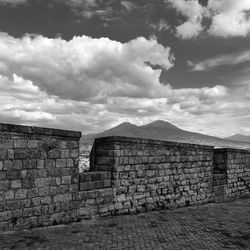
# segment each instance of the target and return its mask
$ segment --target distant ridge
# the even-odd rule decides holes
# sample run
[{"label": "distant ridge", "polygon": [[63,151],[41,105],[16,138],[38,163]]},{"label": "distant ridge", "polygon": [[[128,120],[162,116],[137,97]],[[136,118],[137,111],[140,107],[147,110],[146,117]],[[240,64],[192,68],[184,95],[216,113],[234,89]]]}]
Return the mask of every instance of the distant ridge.
[{"label": "distant ridge", "polygon": [[158,120],[148,124],[140,126],[135,125],[131,123],[127,122],[122,123],[117,126],[97,134],[91,134],[83,136],[81,141],[81,145],[91,145],[95,138],[103,137],[108,136],[120,136],[135,137],[153,139],[158,140],[173,141],[191,143],[199,144],[210,145],[217,147],[227,147],[246,148],[250,148],[250,143],[244,142],[239,142],[233,141],[229,139],[224,139],[220,138],[192,132],[181,129],[169,122]]},{"label": "distant ridge", "polygon": [[244,142],[250,143],[250,136],[239,134],[235,134],[235,135],[228,137],[227,137],[224,139],[230,140]]}]

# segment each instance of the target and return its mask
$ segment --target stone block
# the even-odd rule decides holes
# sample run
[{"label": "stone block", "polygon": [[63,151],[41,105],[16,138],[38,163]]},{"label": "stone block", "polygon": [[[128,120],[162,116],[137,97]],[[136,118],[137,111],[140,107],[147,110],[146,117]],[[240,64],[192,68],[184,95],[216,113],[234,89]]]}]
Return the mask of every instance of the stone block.
[{"label": "stone block", "polygon": [[67,149],[68,148],[67,141],[60,141],[59,144],[59,148],[62,149]]},{"label": "stone block", "polygon": [[53,202],[62,202],[64,198],[63,194],[60,194],[53,197]]},{"label": "stone block", "polygon": [[140,178],[145,176],[145,171],[143,170],[139,170],[136,172],[136,176]]},{"label": "stone block", "polygon": [[40,196],[45,196],[49,195],[49,186],[43,186],[45,187],[38,188],[39,197]]},{"label": "stone block", "polygon": [[10,181],[5,181],[7,180],[3,181],[0,181],[0,191],[7,191],[9,189],[10,185]]},{"label": "stone block", "polygon": [[7,157],[9,160],[13,160],[15,158],[14,154],[14,150],[12,149],[8,149],[7,153]]},{"label": "stone block", "polygon": [[3,149],[13,148],[13,140],[11,139],[1,139],[0,143],[0,147],[1,151]]},{"label": "stone block", "polygon": [[146,198],[147,195],[144,193],[135,193],[133,196],[135,200],[138,200]]},{"label": "stone block", "polygon": [[108,212],[109,210],[108,206],[106,205],[104,206],[102,206],[98,208],[98,213],[102,214]]},{"label": "stone block", "polygon": [[44,165],[46,169],[52,169],[56,167],[56,163],[54,159],[45,159],[44,161]]},{"label": "stone block", "polygon": [[43,187],[45,185],[45,181],[44,178],[36,178],[35,181],[35,186],[38,187]]},{"label": "stone block", "polygon": [[103,181],[103,184],[104,188],[112,187],[111,186],[111,180],[109,179],[107,179]]},{"label": "stone block", "polygon": [[21,180],[14,180],[12,181],[11,182],[11,188],[21,188]]},{"label": "stone block", "polygon": [[2,160],[6,159],[8,154],[8,150],[6,149],[1,148],[0,151],[0,159]]},{"label": "stone block", "polygon": [[69,158],[70,156],[69,150],[67,149],[63,149],[65,150],[61,150],[61,157],[64,158]]},{"label": "stone block", "polygon": [[123,209],[123,205],[122,202],[116,202],[114,205],[116,210],[119,210]]},{"label": "stone block", "polygon": [[51,196],[44,196],[46,197],[41,197],[41,201],[40,199],[41,203],[42,204],[48,204],[48,205],[52,203],[52,199]]},{"label": "stone block", "polygon": [[37,159],[42,158],[42,154],[41,150],[37,149],[29,149],[28,152],[30,158],[33,159]]},{"label": "stone block", "polygon": [[11,211],[2,211],[4,212],[0,212],[0,222],[9,220],[11,217]]},{"label": "stone block", "polygon": [[123,205],[124,209],[128,209],[131,208],[131,203],[128,199],[128,201],[125,201]]},{"label": "stone block", "polygon": [[126,200],[126,198],[125,194],[119,194],[121,195],[117,195],[116,199],[117,197],[117,201],[121,202]]},{"label": "stone block", "polygon": [[37,140],[28,140],[28,148],[35,149],[33,148],[38,148],[39,146],[39,141]]},{"label": "stone block", "polygon": [[6,173],[4,172],[0,172],[0,180],[6,180]]},{"label": "stone block", "polygon": [[[36,198],[32,198],[31,201],[32,206],[39,206],[41,202],[41,198],[39,197],[34,197]],[[41,209],[41,208],[40,207],[40,209]]]},{"label": "stone block", "polygon": [[7,161],[4,161],[3,168],[5,170],[12,170],[13,168],[13,161],[9,160],[5,160]]},{"label": "stone block", "polygon": [[19,139],[15,139],[14,142],[14,148],[27,148],[27,144],[28,146],[27,141],[28,140]]},{"label": "stone block", "polygon": [[14,151],[14,155],[15,159],[25,159],[29,158],[29,153],[27,149],[15,149]]},{"label": "stone block", "polygon": [[62,184],[71,184],[71,176],[62,176],[61,181]]},{"label": "stone block", "polygon": [[12,219],[13,217],[20,218],[22,215],[22,209],[15,209],[17,210],[13,210],[12,209],[11,214]]},{"label": "stone block", "polygon": [[70,157],[73,158],[77,158],[79,155],[79,149],[73,149],[69,151]]},{"label": "stone block", "polygon": [[41,159],[37,160],[37,168],[39,169],[43,169],[44,167],[44,160],[39,160]]},{"label": "stone block", "polygon": [[67,161],[64,159],[57,159],[56,162],[56,167],[59,168],[65,168],[66,166]]},{"label": "stone block", "polygon": [[73,167],[74,166],[74,162],[73,159],[67,159],[67,167]]},{"label": "stone block", "polygon": [[48,158],[55,159],[61,158],[61,151],[57,148],[51,150],[46,154],[48,154]]},{"label": "stone block", "polygon": [[23,211],[23,216],[26,217],[31,217],[32,216],[32,212],[33,212],[32,208],[24,208]]},{"label": "stone block", "polygon": [[30,198],[37,197],[39,195],[38,188],[32,188],[28,190],[28,192],[27,197]]},{"label": "stone block", "polygon": [[7,190],[9,191],[4,192],[4,197],[3,195],[4,199],[5,200],[10,200],[14,199],[14,192],[11,190]]},{"label": "stone block", "polygon": [[27,189],[20,189],[16,191],[15,194],[15,198],[18,199],[25,199],[27,196]]},{"label": "stone block", "polygon": [[121,180],[121,185],[124,186],[129,186],[129,181],[127,180]]},{"label": "stone block", "polygon": [[137,188],[137,192],[144,192],[146,190],[146,186],[144,185],[138,185]]}]

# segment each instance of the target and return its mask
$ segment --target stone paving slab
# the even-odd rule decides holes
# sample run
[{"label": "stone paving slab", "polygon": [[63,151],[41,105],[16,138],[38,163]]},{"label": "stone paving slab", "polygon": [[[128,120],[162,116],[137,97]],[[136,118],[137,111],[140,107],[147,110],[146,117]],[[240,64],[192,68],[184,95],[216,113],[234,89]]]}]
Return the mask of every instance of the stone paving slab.
[{"label": "stone paving slab", "polygon": [[134,215],[129,215],[119,216],[97,220],[82,221],[74,224],[43,228],[34,229],[25,231],[0,233],[0,249],[69,249],[73,250],[78,249],[82,249],[86,250],[91,249],[166,249],[185,249],[189,250],[198,249],[250,249],[250,198],[223,203],[212,203],[200,206],[158,211]]}]

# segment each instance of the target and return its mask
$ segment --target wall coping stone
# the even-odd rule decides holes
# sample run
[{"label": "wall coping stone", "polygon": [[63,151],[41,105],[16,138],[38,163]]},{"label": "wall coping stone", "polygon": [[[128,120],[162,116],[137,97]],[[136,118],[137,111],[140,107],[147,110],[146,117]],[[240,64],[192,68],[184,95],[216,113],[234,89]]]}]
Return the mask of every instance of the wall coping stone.
[{"label": "wall coping stone", "polygon": [[81,132],[77,131],[73,131],[65,130],[50,128],[39,127],[29,126],[18,125],[10,124],[0,123],[0,132],[9,132],[18,133],[37,134],[43,135],[54,136],[80,138],[81,136]]},{"label": "wall coping stone", "polygon": [[127,143],[136,144],[134,143],[141,144],[159,145],[166,146],[177,146],[200,149],[214,150],[214,147],[212,146],[198,144],[194,144],[178,142],[169,141],[157,140],[142,138],[131,137],[119,136],[109,136],[105,137],[95,138],[95,144],[110,143],[112,142],[113,143],[117,142],[122,143]]},{"label": "wall coping stone", "polygon": [[246,153],[246,154],[250,153],[250,150],[248,149],[231,148],[230,148],[216,148],[215,150],[215,154],[216,152],[221,153],[233,153],[231,152]]}]

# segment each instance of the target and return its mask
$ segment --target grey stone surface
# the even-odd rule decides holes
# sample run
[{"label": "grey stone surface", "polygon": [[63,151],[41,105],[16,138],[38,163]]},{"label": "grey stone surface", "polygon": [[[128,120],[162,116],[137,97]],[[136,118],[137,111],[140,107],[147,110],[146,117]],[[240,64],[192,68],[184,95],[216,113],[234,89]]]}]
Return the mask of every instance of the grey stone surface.
[{"label": "grey stone surface", "polygon": [[0,235],[0,249],[54,249],[89,250],[102,249],[108,250],[112,249],[116,250],[121,249],[160,250],[164,249],[171,250],[198,250],[202,249],[211,250],[233,249],[237,250],[246,249],[250,249],[250,199],[242,199],[240,200],[223,203],[211,204],[206,204],[199,206],[187,207],[170,210],[164,210],[134,215],[127,215],[111,217],[104,219],[90,220],[72,224],[34,229],[26,231],[2,233]]},{"label": "grey stone surface", "polygon": [[[25,228],[57,224],[60,223],[66,223],[77,219],[77,196],[72,195],[78,182],[75,178],[78,180],[78,155],[76,155],[79,149],[79,141],[81,134],[77,132],[52,129],[31,127],[6,124],[0,124],[0,223],[0,230],[11,230],[19,228]],[[67,150],[75,153],[70,155],[65,153]]]},{"label": "grey stone surface", "polygon": [[114,137],[99,138],[95,142],[90,158],[91,162],[90,171],[79,175],[78,162],[80,133],[72,131],[66,131],[4,124],[0,124],[0,230],[10,230],[52,225],[72,222],[77,220],[102,217],[123,214],[132,214],[155,210],[166,209],[204,204],[210,202],[222,202],[229,199],[240,198],[250,195],[250,152],[245,150],[225,149],[215,149],[209,146],[151,140],[138,138]]}]

